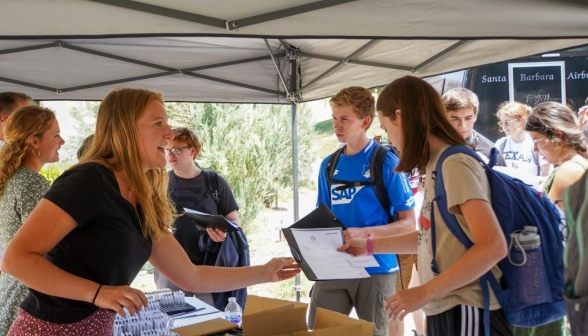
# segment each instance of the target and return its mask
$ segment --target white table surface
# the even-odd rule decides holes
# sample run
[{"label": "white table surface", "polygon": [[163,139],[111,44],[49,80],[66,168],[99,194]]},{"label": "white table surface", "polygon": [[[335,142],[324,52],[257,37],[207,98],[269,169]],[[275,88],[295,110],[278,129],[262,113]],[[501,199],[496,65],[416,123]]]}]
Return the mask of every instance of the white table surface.
[{"label": "white table surface", "polygon": [[173,328],[175,328],[193,324],[202,322],[218,318],[225,319],[224,313],[198,299],[194,297],[186,297],[186,303],[190,304],[196,308],[205,308],[205,309],[195,312],[188,313],[184,315],[181,315],[175,318],[170,318],[170,320],[173,319]]}]

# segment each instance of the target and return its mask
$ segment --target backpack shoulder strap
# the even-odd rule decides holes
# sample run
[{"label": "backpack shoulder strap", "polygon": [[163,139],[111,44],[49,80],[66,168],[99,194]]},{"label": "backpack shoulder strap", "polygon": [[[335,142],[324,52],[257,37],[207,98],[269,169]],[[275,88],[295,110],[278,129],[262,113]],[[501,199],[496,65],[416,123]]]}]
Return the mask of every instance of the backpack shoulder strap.
[{"label": "backpack shoulder strap", "polygon": [[339,158],[341,154],[344,150],[346,146],[343,146],[338,149],[333,153],[328,162],[326,168],[326,174],[327,182],[330,187],[332,179],[332,178],[336,169]]},{"label": "backpack shoulder strap", "polygon": [[507,139],[506,136],[502,142],[501,141],[500,150],[500,154],[504,153],[504,152],[506,145]]},{"label": "backpack shoulder strap", "polygon": [[[475,158],[486,167],[486,165],[475,152],[474,150],[469,147],[461,145],[457,145],[455,146],[451,146],[444,150],[437,162],[434,174],[433,174],[435,194],[433,201],[439,207],[439,211],[445,223],[454,236],[467,248],[471,247],[472,243],[467,236],[459,224],[455,216],[449,213],[447,200],[443,178],[442,169],[444,161],[450,156],[459,153],[469,155]],[[431,209],[431,221],[433,226],[434,215],[433,209]],[[433,254],[435,254],[435,249],[433,246]],[[433,237],[433,243],[436,241]]]},{"label": "backpack shoulder strap", "polygon": [[202,171],[204,174],[206,183],[207,191],[211,196],[211,197],[217,205],[217,207],[220,202],[219,181],[219,175],[215,172],[210,170],[206,170],[202,169]]},{"label": "backpack shoulder strap", "polygon": [[389,223],[393,222],[397,220],[397,212],[393,216],[390,212],[390,203],[384,183],[383,178],[383,172],[384,162],[386,157],[388,153],[391,149],[386,148],[386,147],[374,142],[375,146],[372,153],[370,160],[370,178],[371,178],[375,193],[380,203],[386,212],[388,217]]}]

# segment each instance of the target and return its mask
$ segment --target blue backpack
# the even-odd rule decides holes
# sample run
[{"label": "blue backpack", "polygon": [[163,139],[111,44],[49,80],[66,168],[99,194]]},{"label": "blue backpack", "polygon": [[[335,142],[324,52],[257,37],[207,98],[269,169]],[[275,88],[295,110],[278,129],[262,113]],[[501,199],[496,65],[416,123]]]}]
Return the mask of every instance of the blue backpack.
[{"label": "blue backpack", "polygon": [[489,270],[480,279],[484,300],[484,313],[485,335],[490,336],[490,313],[489,306],[490,298],[489,287],[492,289],[504,312],[507,321],[514,326],[531,327],[546,324],[561,318],[566,315],[563,298],[563,236],[559,228],[561,221],[559,212],[547,196],[520,181],[490,168],[496,163],[497,150],[493,148],[489,165],[485,164],[475,151],[466,146],[456,145],[448,148],[441,154],[434,173],[435,185],[435,197],[432,203],[431,212],[432,248],[433,257],[432,269],[435,274],[439,274],[435,258],[436,248],[434,205],[435,201],[445,223],[454,236],[468,249],[473,245],[462,229],[454,215],[448,212],[448,204],[443,182],[442,169],[443,161],[452,154],[461,153],[474,157],[485,169],[491,192],[491,204],[501,227],[509,247],[509,256],[513,245],[511,239],[511,233],[523,231],[525,226],[536,226],[542,242],[536,253],[541,254],[544,263],[534,270],[548,280],[540,284],[534,283],[541,289],[536,293],[542,300],[531,304],[520,299],[521,295],[527,295],[530,284],[534,279],[521,272],[519,267],[510,262],[508,257],[497,263],[503,274],[500,285]]}]

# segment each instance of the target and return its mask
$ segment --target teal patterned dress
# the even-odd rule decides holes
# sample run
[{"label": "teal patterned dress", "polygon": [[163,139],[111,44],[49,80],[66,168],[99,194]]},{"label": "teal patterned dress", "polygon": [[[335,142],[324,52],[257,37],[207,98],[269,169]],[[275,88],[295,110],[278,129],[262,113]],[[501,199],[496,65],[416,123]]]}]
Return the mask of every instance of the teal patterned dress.
[{"label": "teal patterned dress", "polygon": [[[43,176],[26,167],[20,167],[10,179],[6,183],[3,196],[0,199],[0,239],[2,246],[6,247],[18,230],[49,188],[49,183]],[[10,275],[2,273],[0,277],[0,336],[6,335],[18,312],[18,308],[20,304],[28,294],[28,288]]]}]

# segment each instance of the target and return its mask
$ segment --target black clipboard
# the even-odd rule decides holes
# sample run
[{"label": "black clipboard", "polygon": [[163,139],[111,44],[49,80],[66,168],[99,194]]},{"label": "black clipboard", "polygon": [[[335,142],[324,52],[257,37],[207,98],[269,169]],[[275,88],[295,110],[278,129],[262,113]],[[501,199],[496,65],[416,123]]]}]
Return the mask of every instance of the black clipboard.
[{"label": "black clipboard", "polygon": [[214,228],[219,229],[225,232],[233,232],[242,230],[240,226],[228,220],[220,215],[213,215],[204,213],[188,208],[184,208],[184,215],[191,219],[194,223],[199,231],[206,231],[207,228]]},{"label": "black clipboard", "polygon": [[287,228],[282,228],[283,234],[290,248],[292,255],[307,278],[312,281],[321,281],[304,259],[291,229],[308,229],[331,228],[340,228],[344,231],[346,229],[342,222],[335,216],[327,205],[323,203],[310,213]]}]

